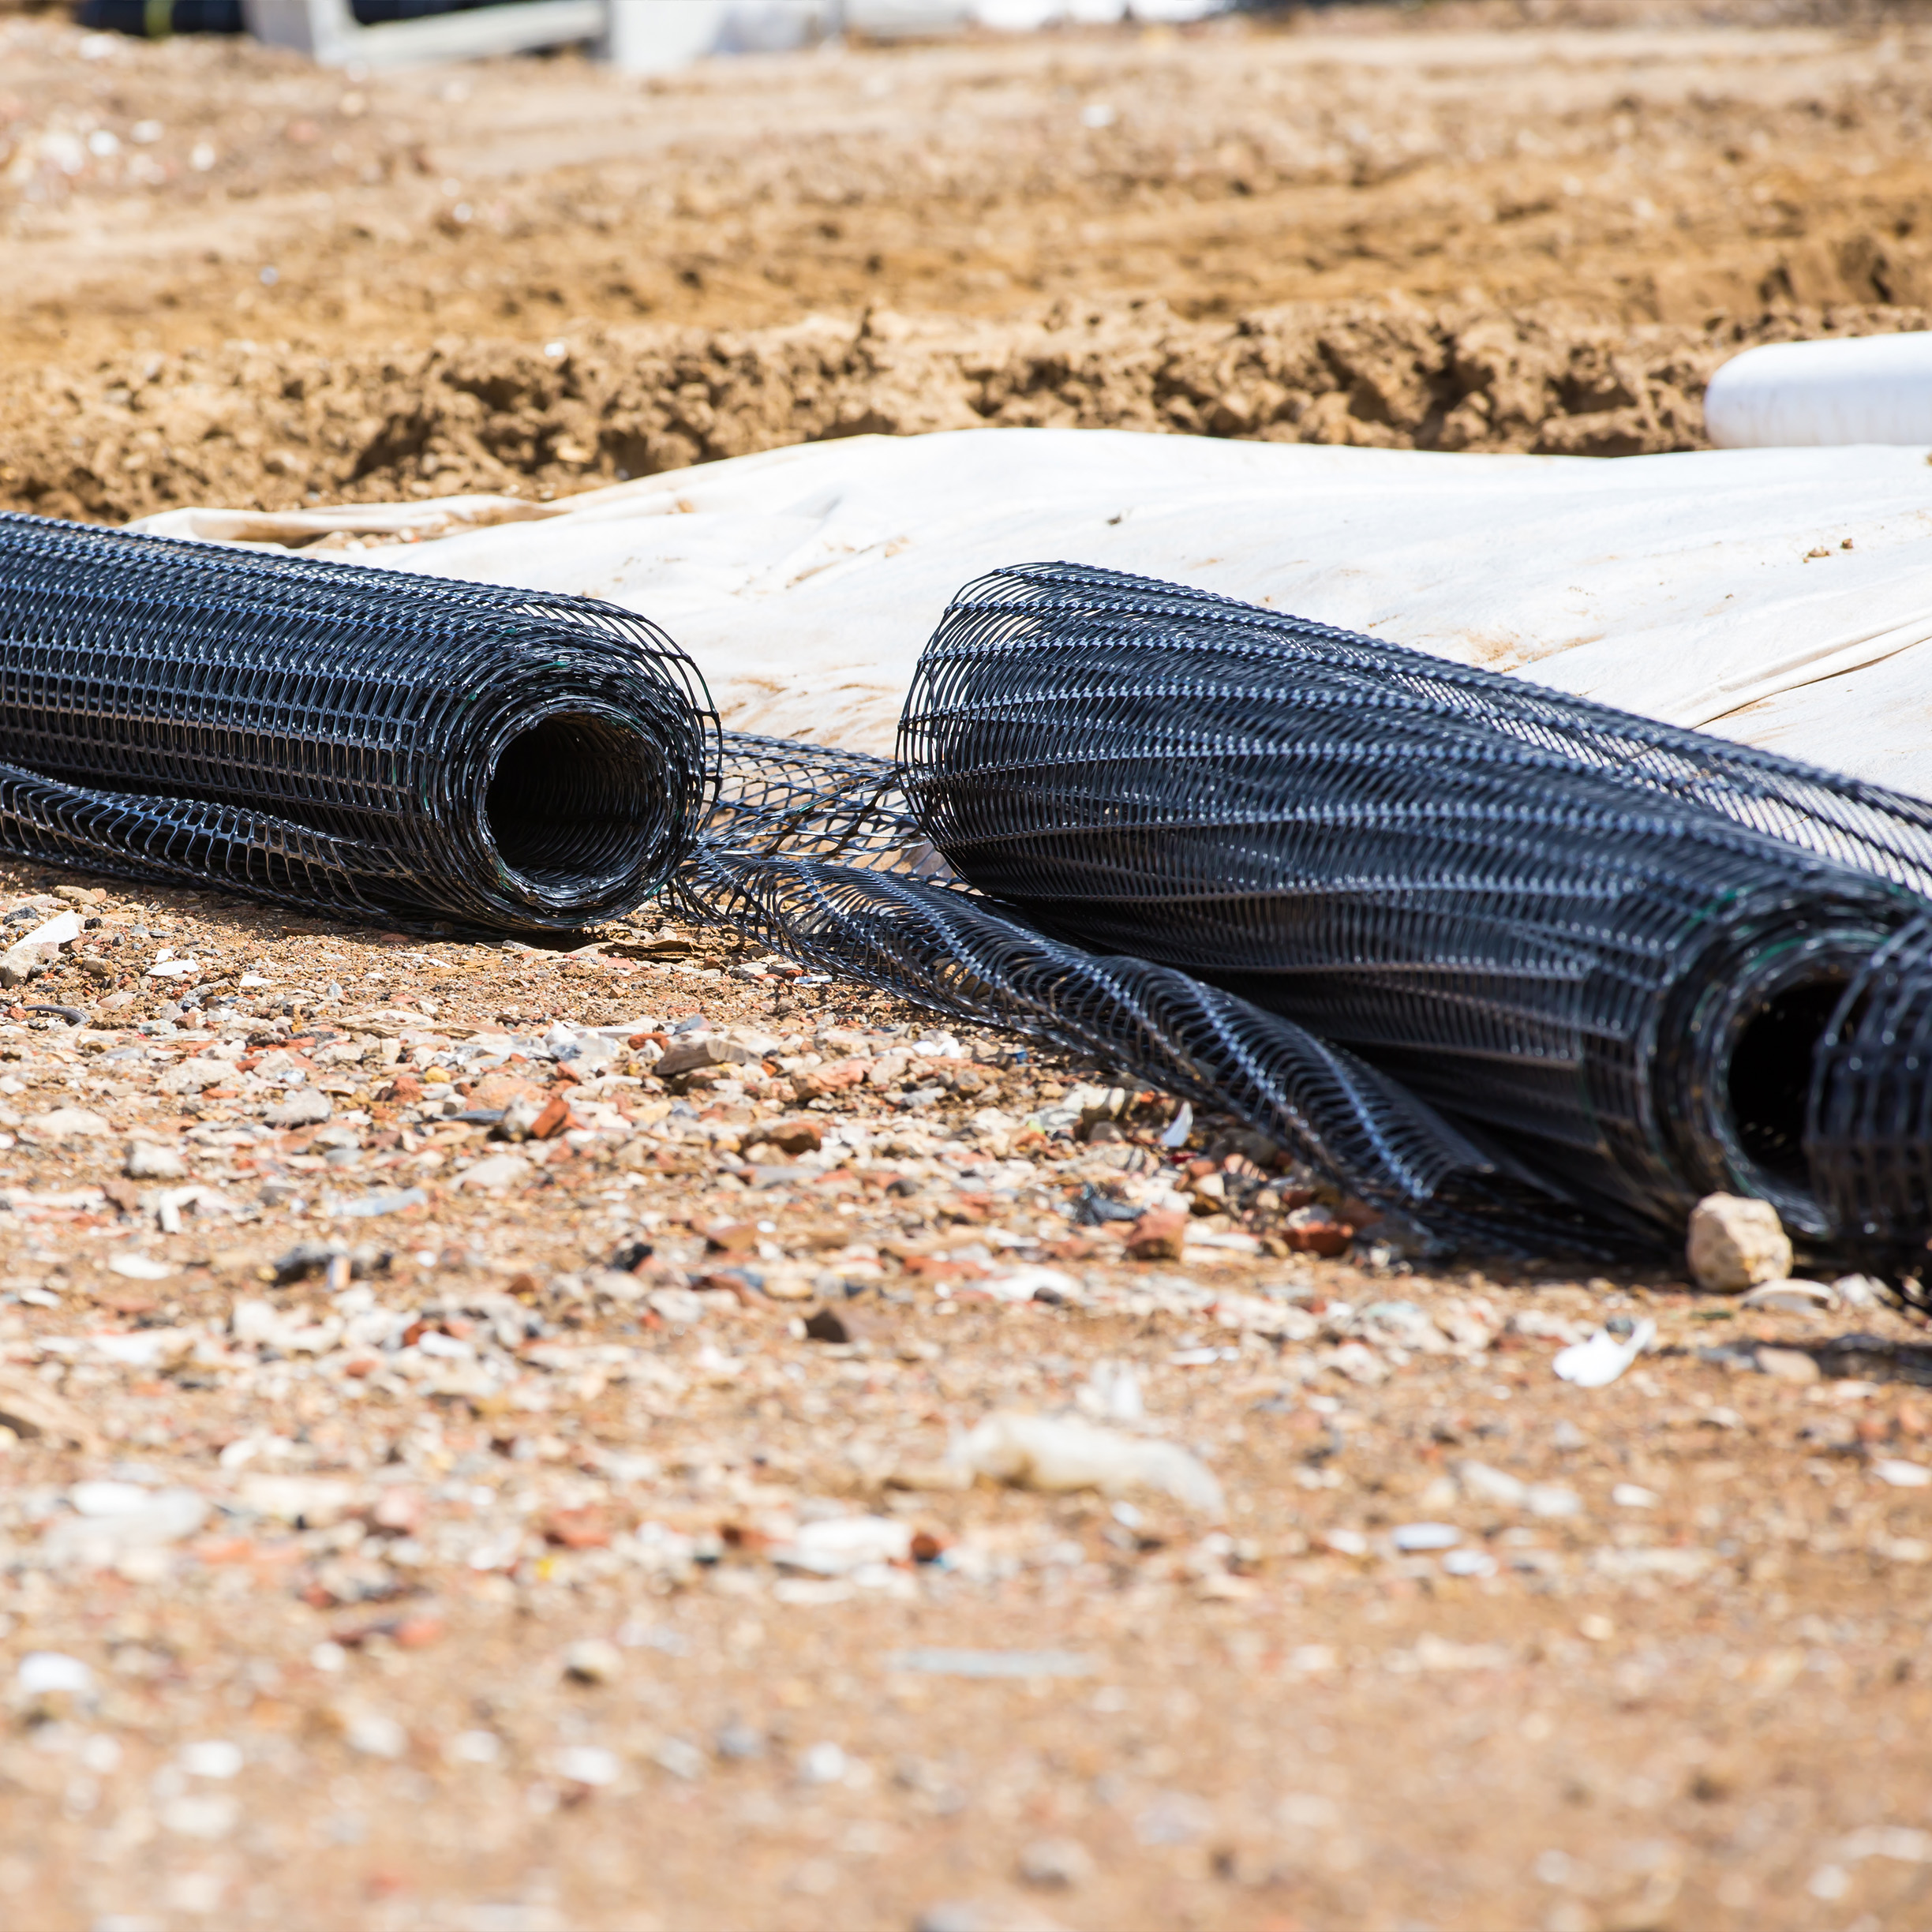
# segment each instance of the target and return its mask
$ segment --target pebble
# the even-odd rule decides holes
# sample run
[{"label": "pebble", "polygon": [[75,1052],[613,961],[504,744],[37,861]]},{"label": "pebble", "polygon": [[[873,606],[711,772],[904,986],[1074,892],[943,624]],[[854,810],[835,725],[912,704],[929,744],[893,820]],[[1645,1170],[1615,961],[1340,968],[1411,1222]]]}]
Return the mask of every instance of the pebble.
[{"label": "pebble", "polygon": [[1044,1889],[1070,1889],[1088,1881],[1095,1872],[1095,1860],[1084,1845],[1069,1837],[1051,1837],[1033,1840],[1023,1848],[1018,1859],[1019,1874],[1026,1883]]},{"label": "pebble", "polygon": [[1054,1650],[986,1650],[958,1649],[918,1649],[889,1653],[885,1662],[889,1670],[976,1679],[1028,1679],[1089,1676],[1098,1672],[1098,1659],[1084,1653]]},{"label": "pebble", "polygon": [[1462,1541],[1462,1532],[1452,1525],[1440,1522],[1419,1522],[1398,1526],[1391,1533],[1391,1541],[1397,1550],[1403,1553],[1421,1553],[1451,1548]]},{"label": "pebble", "polygon": [[284,1130],[322,1122],[330,1118],[333,1107],[329,1096],[316,1089],[306,1087],[298,1089],[289,1099],[267,1110],[264,1118],[269,1125]]},{"label": "pebble", "polygon": [[1017,1488],[1057,1492],[1092,1489],[1111,1496],[1141,1492],[1164,1494],[1188,1508],[1218,1521],[1226,1509],[1221,1485],[1204,1462],[1178,1445],[1098,1427],[1073,1417],[1050,1417],[1003,1411],[987,1418],[966,1440],[963,1452],[966,1464],[979,1473]]},{"label": "pebble", "polygon": [[623,1765],[616,1753],[606,1748],[588,1745],[567,1747],[556,1753],[553,1765],[557,1775],[566,1782],[593,1788],[605,1788],[617,1782]]},{"label": "pebble", "polygon": [[588,1685],[601,1685],[613,1682],[623,1673],[623,1660],[620,1649],[608,1640],[594,1638],[580,1640],[571,1645],[564,1655],[564,1674],[574,1682]]},{"label": "pebble", "polygon": [[128,1178],[137,1180],[170,1180],[184,1178],[188,1171],[185,1161],[176,1149],[149,1140],[137,1139],[128,1143],[122,1169]]},{"label": "pebble", "polygon": [[69,1654],[58,1652],[30,1651],[21,1657],[16,1668],[15,1680],[19,1690],[30,1696],[63,1694],[81,1697],[92,1694],[95,1683],[93,1672],[84,1662]]},{"label": "pebble", "polygon": [[1893,1487],[1918,1488],[1932,1485],[1932,1468],[1900,1458],[1878,1458],[1870,1464],[1871,1473],[1882,1482]]},{"label": "pebble", "polygon": [[826,1785],[841,1782],[846,1778],[851,1764],[844,1749],[834,1742],[823,1741],[811,1745],[799,1755],[796,1770],[800,1781],[807,1784]]},{"label": "pebble", "polygon": [[1687,1256],[1694,1279],[1707,1292],[1730,1294],[1743,1292],[1760,1283],[1789,1277],[1793,1252],[1775,1208],[1766,1200],[1716,1193],[1701,1200],[1692,1211],[1688,1229]]},{"label": "pebble", "polygon": [[112,1132],[109,1123],[101,1114],[88,1109],[69,1106],[58,1108],[28,1117],[22,1124],[24,1132],[36,1140],[51,1141],[104,1138]]}]

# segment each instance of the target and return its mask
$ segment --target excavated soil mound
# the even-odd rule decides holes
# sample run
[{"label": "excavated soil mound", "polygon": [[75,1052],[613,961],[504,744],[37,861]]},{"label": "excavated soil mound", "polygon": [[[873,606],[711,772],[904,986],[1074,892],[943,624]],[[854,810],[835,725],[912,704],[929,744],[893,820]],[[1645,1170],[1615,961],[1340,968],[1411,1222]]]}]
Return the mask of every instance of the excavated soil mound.
[{"label": "excavated soil mound", "polygon": [[994,425],[1107,427],[1287,441],[1607,456],[1702,447],[1702,392],[1714,366],[1743,344],[1833,331],[1857,334],[1928,326],[1927,312],[1900,308],[1780,313],[1708,327],[1597,324],[1552,314],[1363,303],[1290,305],[1221,323],[1186,322],[1155,304],[1062,305],[1020,323],[871,314],[857,327],[822,317],[764,331],[597,328],[543,345],[447,340],[425,350],[335,358],[256,343],[117,358],[83,372],[24,372],[0,380],[0,418],[13,425],[0,470],[0,504],[42,514],[114,522],[187,501],[283,509],[315,500],[527,489],[543,496],[801,441]]}]

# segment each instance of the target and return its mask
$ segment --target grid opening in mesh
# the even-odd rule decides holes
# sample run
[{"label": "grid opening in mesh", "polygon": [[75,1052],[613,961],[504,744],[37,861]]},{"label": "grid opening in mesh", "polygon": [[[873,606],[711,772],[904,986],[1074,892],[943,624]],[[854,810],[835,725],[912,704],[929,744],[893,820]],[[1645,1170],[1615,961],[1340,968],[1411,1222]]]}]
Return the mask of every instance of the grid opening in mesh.
[{"label": "grid opening in mesh", "polygon": [[1742,1151],[1750,1163],[1779,1186],[1810,1190],[1810,1174],[1804,1144],[1805,1125],[1817,1055],[1848,982],[1848,973],[1829,969],[1777,992],[1745,1021],[1731,1050],[1727,1080],[1728,1110]]},{"label": "grid opening in mesh", "polygon": [[489,776],[484,808],[489,837],[506,868],[527,886],[550,893],[576,893],[624,871],[665,812],[663,787],[652,780],[651,747],[642,732],[612,717],[573,711],[550,716],[512,738],[503,748]]}]

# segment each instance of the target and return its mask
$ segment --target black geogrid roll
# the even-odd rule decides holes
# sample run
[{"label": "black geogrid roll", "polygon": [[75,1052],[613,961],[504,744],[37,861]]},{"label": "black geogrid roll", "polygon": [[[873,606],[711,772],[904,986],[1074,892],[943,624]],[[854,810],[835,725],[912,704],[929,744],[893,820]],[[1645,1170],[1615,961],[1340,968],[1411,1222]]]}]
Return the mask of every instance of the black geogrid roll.
[{"label": "black geogrid roll", "polygon": [[[1932,808],[1896,794],[1418,653],[1168,585],[1063,564],[998,572],[960,594],[923,656],[902,724],[900,758],[911,815],[959,876],[1025,922],[1082,950],[1130,956],[1222,988],[1359,1057],[1606,1224],[1677,1230],[1698,1196],[1718,1189],[1765,1195],[1800,1229],[1851,1234],[1864,1219],[1842,1185],[1822,1189],[1833,1118],[1815,1103],[1816,1046],[1870,957],[1929,908]],[[1926,1208],[1923,1185],[1889,1223]]]},{"label": "black geogrid roll", "polygon": [[0,845],[29,856],[135,877],[199,880],[305,907],[510,929],[575,930],[631,908],[655,889],[690,849],[716,781],[716,724],[695,668],[659,631],[637,616],[597,602],[0,515]]}]

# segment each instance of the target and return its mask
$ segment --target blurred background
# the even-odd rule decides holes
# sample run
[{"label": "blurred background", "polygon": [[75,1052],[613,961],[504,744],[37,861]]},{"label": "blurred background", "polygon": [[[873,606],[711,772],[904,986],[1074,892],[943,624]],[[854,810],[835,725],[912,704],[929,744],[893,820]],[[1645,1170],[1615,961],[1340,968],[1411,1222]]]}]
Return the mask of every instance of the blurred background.
[{"label": "blurred background", "polygon": [[1703,384],[1743,343],[1925,327],[1932,298],[1932,20],[1924,6],[1801,0],[1428,0],[1428,5],[1239,8],[1183,0],[526,0],[428,16],[422,0],[166,0],[0,1],[0,505],[113,522],[184,502],[269,507],[492,489],[553,494],[804,438],[987,423],[1080,423],[1279,440],[1603,455],[1701,446]]}]

